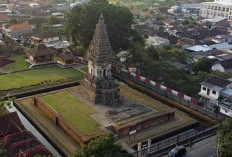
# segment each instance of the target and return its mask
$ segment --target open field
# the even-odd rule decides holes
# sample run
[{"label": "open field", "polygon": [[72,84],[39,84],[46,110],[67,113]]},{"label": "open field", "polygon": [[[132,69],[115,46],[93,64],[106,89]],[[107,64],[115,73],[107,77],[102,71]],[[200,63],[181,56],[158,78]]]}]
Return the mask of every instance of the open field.
[{"label": "open field", "polygon": [[7,72],[17,71],[21,70],[28,69],[28,68],[30,65],[30,64],[26,62],[23,55],[16,55],[18,56],[13,56],[8,59],[13,60],[16,62],[11,64],[10,64],[4,67],[3,70]]},{"label": "open field", "polygon": [[82,133],[87,136],[96,134],[102,132],[99,128],[99,124],[93,119],[88,115],[95,114],[95,110],[81,101],[75,97],[69,92],[65,91],[66,92],[59,92],[54,94],[42,96],[41,98],[44,102],[48,104],[54,109],[58,112],[63,115],[66,120],[67,120],[76,128]]},{"label": "open field", "polygon": [[88,67],[79,68],[83,71],[86,72],[88,71]]},{"label": "open field", "polygon": [[58,67],[54,66],[50,67],[43,68],[25,71],[13,73],[6,74],[4,75],[0,75],[0,81],[1,85],[0,87],[0,91],[15,89],[19,89],[25,87],[33,86],[37,86],[45,84],[54,84],[60,82],[66,81],[67,80],[71,80],[75,79],[76,80],[81,79],[83,74],[77,70],[76,70],[72,68],[66,69],[62,69]]}]

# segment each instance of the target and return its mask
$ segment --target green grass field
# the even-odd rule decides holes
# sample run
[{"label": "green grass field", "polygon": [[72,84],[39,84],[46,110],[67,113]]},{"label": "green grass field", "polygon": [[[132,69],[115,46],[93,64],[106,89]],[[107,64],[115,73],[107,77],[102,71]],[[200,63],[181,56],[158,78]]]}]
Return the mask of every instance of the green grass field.
[{"label": "green grass field", "polygon": [[84,67],[80,69],[83,70],[81,71],[88,72],[88,67]]},{"label": "green grass field", "polygon": [[92,135],[102,132],[99,128],[99,124],[88,115],[90,115],[96,112],[94,110],[83,102],[76,98],[69,92],[59,92],[59,93],[48,95],[41,97],[42,100],[48,104],[54,109],[58,112],[63,115],[66,120],[67,120],[82,133],[85,135]]},{"label": "green grass field", "polygon": [[10,64],[3,68],[4,71],[8,72],[17,71],[21,70],[28,69],[28,68],[30,65],[30,64],[26,62],[23,55],[16,55],[18,56],[13,56],[8,59],[10,59],[15,61],[15,63]]},{"label": "green grass field", "polygon": [[55,84],[55,83],[73,79],[75,79],[77,80],[82,78],[83,74],[77,70],[72,68],[68,69],[62,69],[58,67],[54,66],[50,67],[43,68],[30,70],[21,72],[5,74],[6,75],[0,75],[0,91],[6,90],[17,89],[24,87],[43,85],[45,84],[41,84],[41,82],[48,81],[50,81],[49,84]]}]

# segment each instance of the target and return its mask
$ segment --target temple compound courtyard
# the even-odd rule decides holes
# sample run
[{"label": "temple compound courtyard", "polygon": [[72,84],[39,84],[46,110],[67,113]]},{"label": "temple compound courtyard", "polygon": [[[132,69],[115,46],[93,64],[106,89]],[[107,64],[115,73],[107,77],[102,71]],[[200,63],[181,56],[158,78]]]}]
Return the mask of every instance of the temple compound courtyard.
[{"label": "temple compound courtyard", "polygon": [[197,122],[183,113],[171,108],[152,98],[129,87],[125,84],[116,81],[111,74],[111,65],[115,60],[111,46],[108,38],[103,16],[101,15],[94,34],[89,50],[87,58],[88,62],[88,70],[81,82],[81,85],[73,87],[22,98],[15,101],[15,104],[34,121],[45,130],[47,134],[57,141],[58,144],[65,148],[65,150],[71,154],[92,139],[109,131],[112,131],[117,139],[128,146],[132,146],[138,142],[142,142],[152,138],[166,134],[175,130],[196,124]]}]

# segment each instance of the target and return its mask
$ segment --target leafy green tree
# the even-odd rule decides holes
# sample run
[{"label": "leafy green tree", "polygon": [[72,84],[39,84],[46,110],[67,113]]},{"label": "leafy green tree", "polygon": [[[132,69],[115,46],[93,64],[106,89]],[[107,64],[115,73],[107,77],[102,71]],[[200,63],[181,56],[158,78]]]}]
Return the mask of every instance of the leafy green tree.
[{"label": "leafy green tree", "polygon": [[117,143],[114,142],[113,138],[113,134],[109,133],[105,135],[104,135],[93,140],[89,143],[83,146],[83,148],[73,156],[78,157],[129,157],[129,156],[126,152],[122,151],[122,150],[121,146]]},{"label": "leafy green tree", "polygon": [[200,71],[205,72],[211,72],[212,62],[212,60],[205,58],[201,58],[203,59],[200,59],[196,62],[193,64],[192,70],[196,73]]},{"label": "leafy green tree", "polygon": [[17,19],[13,18],[8,21],[8,25],[12,25],[17,24]]},{"label": "leafy green tree", "polygon": [[53,29],[52,25],[48,23],[44,23],[44,25],[43,23],[41,27],[42,31],[53,30]]},{"label": "leafy green tree", "polygon": [[219,152],[219,157],[231,157],[232,151],[232,118],[228,118],[224,120],[220,125],[218,129],[218,138],[219,148],[218,146]]},{"label": "leafy green tree", "polygon": [[182,85],[186,83],[188,79],[186,75],[183,71],[179,70],[172,66],[167,62],[161,61],[154,61],[150,63],[149,66],[141,70],[143,75],[148,77],[155,81],[163,84],[164,85],[177,90],[180,90]]},{"label": "leafy green tree", "polygon": [[146,51],[148,54],[152,59],[152,60],[159,61],[159,51],[158,53],[159,49],[158,49],[153,46],[148,46],[150,47],[147,47]]},{"label": "leafy green tree", "polygon": [[55,16],[51,15],[49,17],[48,15],[47,22],[47,23],[51,25],[58,24],[59,23],[59,19]]},{"label": "leafy green tree", "polygon": [[7,50],[6,45],[2,45],[0,48],[0,55],[1,55],[5,54]]},{"label": "leafy green tree", "polygon": [[7,155],[7,150],[5,148],[4,149],[0,143],[0,156],[3,157]]},{"label": "leafy green tree", "polygon": [[85,56],[87,51],[86,50],[83,46],[77,46],[74,48],[74,52],[77,52],[75,54],[79,56],[85,57],[83,56]]},{"label": "leafy green tree", "polygon": [[107,25],[107,29],[110,41],[112,46],[114,50],[123,49],[128,49],[131,37],[135,31],[131,29],[132,19],[132,14],[127,8],[119,6],[115,6],[107,3],[98,3],[92,2],[94,3],[90,3],[83,5],[79,5],[72,9],[68,17],[65,28],[65,31],[68,37],[72,40],[75,45],[80,45],[86,48],[88,47],[91,40],[97,23],[101,13],[104,15],[105,23]]}]

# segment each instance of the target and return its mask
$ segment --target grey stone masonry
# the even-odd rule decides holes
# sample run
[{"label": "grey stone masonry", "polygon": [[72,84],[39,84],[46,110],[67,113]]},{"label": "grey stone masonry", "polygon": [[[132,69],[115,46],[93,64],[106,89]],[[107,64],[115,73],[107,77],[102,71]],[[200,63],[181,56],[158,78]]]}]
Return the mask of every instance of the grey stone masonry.
[{"label": "grey stone masonry", "polygon": [[93,38],[90,44],[89,51],[87,55],[88,65],[88,71],[82,83],[82,94],[96,104],[100,104],[114,106],[119,104],[121,100],[121,98],[119,92],[120,90],[117,84],[115,84],[115,80],[112,75],[111,72],[111,64],[114,62],[115,58],[107,33],[106,29],[106,25],[104,23],[104,19],[102,14],[100,17],[94,33]]}]

